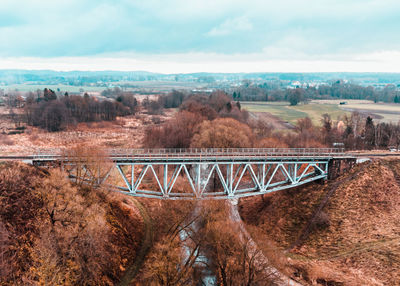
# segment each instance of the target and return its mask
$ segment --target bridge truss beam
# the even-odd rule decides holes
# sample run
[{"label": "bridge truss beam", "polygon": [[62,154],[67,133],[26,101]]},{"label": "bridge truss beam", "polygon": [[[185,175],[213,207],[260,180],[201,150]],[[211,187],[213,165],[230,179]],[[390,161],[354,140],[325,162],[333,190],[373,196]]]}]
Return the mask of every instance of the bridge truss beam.
[{"label": "bridge truss beam", "polygon": [[[273,160],[257,161],[223,161],[207,162],[191,161],[161,162],[145,161],[139,162],[135,161],[115,161],[110,169],[101,177],[92,177],[98,185],[103,183],[112,188],[132,196],[165,199],[224,199],[244,197],[263,194],[294,187],[313,181],[327,178],[329,158],[323,159],[295,160]],[[69,167],[70,178],[74,178],[74,168],[84,168],[84,173],[90,175],[97,172],[90,171],[90,166],[77,166],[72,162],[65,162]],[[120,184],[116,183],[108,184],[107,179],[113,171],[118,175]]]}]

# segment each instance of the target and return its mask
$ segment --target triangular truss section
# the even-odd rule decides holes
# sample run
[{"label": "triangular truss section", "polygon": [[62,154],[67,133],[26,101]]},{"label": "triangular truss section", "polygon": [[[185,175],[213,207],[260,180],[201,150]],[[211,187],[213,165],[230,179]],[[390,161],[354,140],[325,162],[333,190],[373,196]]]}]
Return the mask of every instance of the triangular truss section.
[{"label": "triangular truss section", "polygon": [[189,198],[193,198],[198,196],[196,186],[196,177],[192,174],[193,172],[192,168],[186,164],[180,164],[176,165],[165,165],[172,168],[173,170],[170,176],[169,175],[170,172],[166,171],[164,174],[165,185],[164,190],[165,188],[165,197]]},{"label": "triangular truss section", "polygon": [[256,165],[248,164],[243,164],[238,167],[233,177],[232,184],[233,182],[233,195],[238,194],[252,192],[256,190],[261,190],[262,186],[260,179],[262,179],[256,175],[256,171],[258,174],[258,169]]},{"label": "triangular truss section", "polygon": [[266,193],[303,184],[308,182],[326,177],[328,172],[328,161],[297,161],[235,162],[187,162],[183,160],[179,162],[160,163],[144,162],[116,162],[108,169],[97,171],[85,165],[69,163],[62,167],[69,173],[71,179],[80,180],[95,181],[97,185],[103,184],[131,195],[136,196],[154,198],[184,199],[223,198],[241,197]]}]

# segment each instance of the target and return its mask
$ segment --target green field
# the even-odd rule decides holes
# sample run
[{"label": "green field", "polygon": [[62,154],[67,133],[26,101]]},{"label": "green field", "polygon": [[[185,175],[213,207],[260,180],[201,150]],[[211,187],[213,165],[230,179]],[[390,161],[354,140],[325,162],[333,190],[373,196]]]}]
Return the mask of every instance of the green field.
[{"label": "green field", "polygon": [[336,120],[341,117],[349,113],[341,109],[335,104],[325,104],[313,103],[302,105],[292,106],[287,102],[242,102],[242,107],[246,109],[251,112],[267,112],[273,115],[278,117],[284,121],[294,124],[296,123],[297,119],[301,118],[310,117],[314,124],[319,125],[321,124],[322,115],[326,113],[330,115],[332,119]]},{"label": "green field", "polygon": [[314,124],[319,125],[322,123],[321,119],[324,113],[325,114],[329,114],[332,120],[337,120],[342,118],[346,115],[350,114],[350,112],[345,111],[341,109],[338,105],[330,104],[315,104],[311,103],[309,104],[294,106],[289,106],[288,108],[303,112],[309,117],[310,117]]},{"label": "green field", "polygon": [[241,106],[251,112],[267,112],[286,121],[293,123],[299,118],[307,117],[307,113],[306,113],[289,108],[289,104],[285,102],[276,102],[272,103],[258,102],[241,102]]},{"label": "green field", "polygon": [[[376,122],[392,122],[397,123],[400,119],[400,104],[376,103],[372,101],[362,100],[314,100],[307,104],[301,104],[296,106],[292,106],[287,102],[241,102],[243,108],[244,108],[251,112],[267,112],[279,118],[284,121],[295,124],[298,118],[310,117],[314,124],[319,125],[321,124],[321,119],[323,114],[329,114],[333,120],[337,120],[345,115],[350,115],[352,111],[357,111],[367,116],[369,115],[373,117]],[[347,103],[344,105],[339,105],[343,101]]]}]

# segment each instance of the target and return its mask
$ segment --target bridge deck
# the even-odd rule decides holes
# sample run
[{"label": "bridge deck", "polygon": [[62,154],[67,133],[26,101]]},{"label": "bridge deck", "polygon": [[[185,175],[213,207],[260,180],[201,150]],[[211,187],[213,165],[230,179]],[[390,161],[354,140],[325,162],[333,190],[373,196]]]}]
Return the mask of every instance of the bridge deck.
[{"label": "bridge deck", "polygon": [[[344,158],[352,158],[353,156],[345,153],[343,149],[331,148],[194,148],[182,149],[115,149],[109,150],[109,154],[108,158],[116,162],[170,162],[187,161],[198,162],[213,162],[230,161],[234,162],[239,161],[257,161],[274,160],[278,161],[297,160],[306,160]],[[64,160],[72,160],[79,157],[72,153],[62,152],[63,151],[43,152],[32,155],[16,155],[0,156],[0,159],[45,161]]]}]

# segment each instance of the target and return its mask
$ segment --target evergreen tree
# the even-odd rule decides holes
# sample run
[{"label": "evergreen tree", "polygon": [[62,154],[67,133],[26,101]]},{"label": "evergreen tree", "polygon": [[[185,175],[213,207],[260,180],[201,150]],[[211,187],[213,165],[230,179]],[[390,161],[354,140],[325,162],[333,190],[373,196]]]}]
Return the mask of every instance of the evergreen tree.
[{"label": "evergreen tree", "polygon": [[373,120],[369,115],[366,120],[365,129],[365,144],[368,149],[372,149],[375,145],[375,128]]},{"label": "evergreen tree", "polygon": [[239,110],[241,110],[241,105],[239,101],[238,102],[237,100],[236,105]]}]

